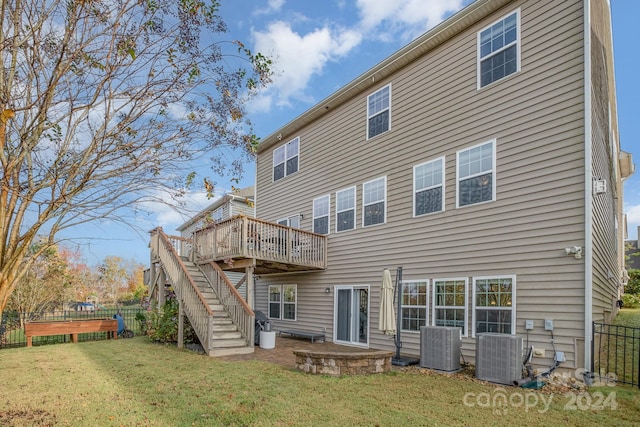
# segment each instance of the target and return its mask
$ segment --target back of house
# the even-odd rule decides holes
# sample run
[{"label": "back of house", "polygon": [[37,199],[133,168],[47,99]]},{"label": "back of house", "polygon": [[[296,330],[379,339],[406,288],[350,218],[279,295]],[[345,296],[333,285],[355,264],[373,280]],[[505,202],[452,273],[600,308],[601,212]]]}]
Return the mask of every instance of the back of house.
[{"label": "back of house", "polygon": [[383,268],[394,274],[402,267],[401,307],[402,353],[420,355],[421,326],[459,326],[465,360],[474,361],[477,335],[486,331],[521,336],[537,350],[533,356],[534,366],[550,366],[557,351],[564,353],[563,369],[574,369],[590,365],[591,321],[608,321],[615,313],[623,269],[622,190],[615,93],[609,5],[605,0],[532,1],[478,0],[432,29],[262,141],[258,149],[256,191],[256,217],[327,235],[327,269],[319,272],[258,276],[255,286],[255,308],[269,314],[275,328],[326,332],[327,340],[347,345],[394,350],[393,337],[378,330]]}]

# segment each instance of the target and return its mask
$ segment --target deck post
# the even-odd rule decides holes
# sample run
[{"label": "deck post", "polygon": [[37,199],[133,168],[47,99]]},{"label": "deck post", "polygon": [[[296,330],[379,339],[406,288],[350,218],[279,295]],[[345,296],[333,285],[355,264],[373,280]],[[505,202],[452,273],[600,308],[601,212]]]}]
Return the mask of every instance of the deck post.
[{"label": "deck post", "polygon": [[165,289],[166,279],[164,269],[158,267],[158,282],[156,286],[158,287],[158,304],[157,308],[160,312],[162,306],[166,303],[166,293]]},{"label": "deck post", "polygon": [[178,348],[183,348],[184,346],[184,317],[183,302],[180,298],[179,302],[178,313],[178,333],[177,344]]},{"label": "deck post", "polygon": [[254,309],[254,276],[253,278],[254,270],[254,266],[253,265],[246,267],[245,271],[246,283],[246,295],[247,303],[252,310]]}]

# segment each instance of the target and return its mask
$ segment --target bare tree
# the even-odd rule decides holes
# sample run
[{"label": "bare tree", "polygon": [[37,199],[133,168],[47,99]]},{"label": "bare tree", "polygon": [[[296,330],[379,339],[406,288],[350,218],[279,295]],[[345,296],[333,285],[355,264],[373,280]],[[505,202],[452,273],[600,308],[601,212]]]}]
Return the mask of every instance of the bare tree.
[{"label": "bare tree", "polygon": [[[47,236],[42,251],[57,243],[59,231],[100,219],[127,221],[146,201],[166,201],[194,182],[194,161],[210,163],[213,175],[236,176],[258,142],[245,115],[246,101],[256,90],[270,81],[270,59],[250,52],[239,41],[225,40],[226,25],[218,13],[218,1],[184,0],[168,1],[134,0],[3,0],[0,6],[2,14],[0,25],[0,134],[2,174],[0,196],[0,316],[17,281],[26,274],[37,254],[26,255],[37,234]],[[202,179],[210,192],[213,184],[207,173]]]}]

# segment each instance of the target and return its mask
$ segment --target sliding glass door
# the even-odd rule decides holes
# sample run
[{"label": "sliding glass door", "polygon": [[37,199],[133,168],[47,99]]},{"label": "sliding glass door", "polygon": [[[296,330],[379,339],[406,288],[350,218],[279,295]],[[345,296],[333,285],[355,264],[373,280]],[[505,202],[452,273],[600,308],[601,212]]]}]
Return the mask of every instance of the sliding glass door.
[{"label": "sliding glass door", "polygon": [[335,286],[334,317],[334,335],[336,343],[368,346],[369,324],[369,286],[366,285],[362,286]]}]

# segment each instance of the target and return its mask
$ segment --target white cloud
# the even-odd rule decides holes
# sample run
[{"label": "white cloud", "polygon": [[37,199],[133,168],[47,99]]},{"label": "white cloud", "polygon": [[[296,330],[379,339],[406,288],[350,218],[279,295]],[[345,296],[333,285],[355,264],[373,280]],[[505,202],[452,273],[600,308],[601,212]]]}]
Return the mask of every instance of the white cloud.
[{"label": "white cloud", "polygon": [[[274,82],[268,94],[277,94],[276,105],[287,105],[291,99],[312,102],[304,91],[313,75],[321,74],[327,62],[335,60],[348,53],[361,41],[361,35],[356,31],[344,29],[333,30],[326,26],[312,31],[304,35],[295,32],[289,24],[281,21],[271,22],[265,31],[254,31],[253,36],[255,40],[255,50],[266,54],[274,59]],[[265,108],[270,106],[264,101],[269,100],[268,96],[263,96],[261,104],[257,104],[253,106],[261,105]]]},{"label": "white cloud", "polygon": [[[462,8],[464,0],[410,0],[398,2],[375,0],[357,0],[360,21],[356,23],[350,28],[334,28],[326,25],[306,33],[297,33],[288,22],[278,21],[272,22],[263,30],[253,30],[252,34],[255,41],[254,50],[270,56],[274,61],[273,69],[275,73],[274,81],[270,88],[252,103],[251,109],[255,112],[269,111],[273,104],[280,106],[288,106],[292,101],[315,102],[307,93],[309,83],[313,77],[322,73],[328,62],[337,61],[348,54],[365,39],[395,42],[399,39],[406,40],[413,38],[439,23],[450,13]],[[270,0],[268,10],[273,11],[282,9],[285,0]],[[309,21],[305,16],[292,12],[295,17],[291,22],[297,23]]]},{"label": "white cloud", "polygon": [[285,0],[269,0],[266,8],[262,9],[258,9],[254,11],[253,15],[261,15],[274,13],[280,11],[285,2]]},{"label": "white cloud", "polygon": [[431,0],[427,2],[420,0],[409,0],[400,2],[396,2],[375,0],[357,0],[357,6],[360,12],[361,18],[361,26],[364,31],[372,30],[384,23],[391,25],[395,28],[402,27],[417,27],[423,32],[441,22],[448,12],[456,11],[462,8],[463,4],[463,0]]}]

